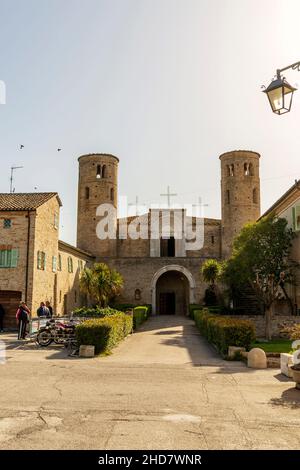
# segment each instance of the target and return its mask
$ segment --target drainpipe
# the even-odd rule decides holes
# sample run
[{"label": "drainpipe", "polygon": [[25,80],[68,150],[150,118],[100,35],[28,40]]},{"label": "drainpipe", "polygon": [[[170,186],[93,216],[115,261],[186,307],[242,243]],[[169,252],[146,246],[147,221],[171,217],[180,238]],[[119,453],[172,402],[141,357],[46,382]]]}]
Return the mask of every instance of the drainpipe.
[{"label": "drainpipe", "polygon": [[28,219],[27,236],[27,241],[26,260],[26,265],[25,284],[25,302],[27,305],[28,299],[28,288],[29,268],[29,259],[30,239],[30,233],[31,223],[30,212],[28,209],[27,214]]}]

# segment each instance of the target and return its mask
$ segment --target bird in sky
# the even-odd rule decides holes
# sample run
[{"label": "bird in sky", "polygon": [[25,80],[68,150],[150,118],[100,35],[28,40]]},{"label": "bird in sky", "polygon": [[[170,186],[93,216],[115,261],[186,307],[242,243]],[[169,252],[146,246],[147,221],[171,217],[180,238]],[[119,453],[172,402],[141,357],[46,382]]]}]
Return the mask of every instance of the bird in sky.
[{"label": "bird in sky", "polygon": [[59,152],[63,149],[60,148],[58,148],[57,151]]},{"label": "bird in sky", "polygon": [[21,150],[25,147],[24,146],[22,143],[20,146],[20,150]]}]

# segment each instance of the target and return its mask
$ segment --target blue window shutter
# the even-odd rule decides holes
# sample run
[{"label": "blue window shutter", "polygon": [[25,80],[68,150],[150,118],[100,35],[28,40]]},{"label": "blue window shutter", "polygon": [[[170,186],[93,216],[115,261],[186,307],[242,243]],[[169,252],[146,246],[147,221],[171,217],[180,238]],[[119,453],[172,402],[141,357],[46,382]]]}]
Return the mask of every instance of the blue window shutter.
[{"label": "blue window shutter", "polygon": [[18,262],[19,250],[17,249],[12,249],[11,252],[10,267],[14,267],[13,268],[17,267]]},{"label": "blue window shutter", "polygon": [[46,253],[43,253],[43,268],[45,271],[46,267]]}]

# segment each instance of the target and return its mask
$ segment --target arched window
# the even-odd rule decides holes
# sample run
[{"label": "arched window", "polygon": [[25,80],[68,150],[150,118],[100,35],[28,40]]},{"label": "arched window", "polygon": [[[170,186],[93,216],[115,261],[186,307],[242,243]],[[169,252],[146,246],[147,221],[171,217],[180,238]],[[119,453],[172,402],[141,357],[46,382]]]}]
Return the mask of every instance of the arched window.
[{"label": "arched window", "polygon": [[141,291],[140,289],[136,289],[135,292],[135,300],[140,300],[141,298]]},{"label": "arched window", "polygon": [[228,190],[226,190],[226,203],[229,204],[230,204],[230,191]]},{"label": "arched window", "polygon": [[110,191],[110,197],[111,201],[114,201],[114,188],[111,188]]},{"label": "arched window", "polygon": [[97,178],[101,178],[101,165],[97,165],[97,169],[96,176]]},{"label": "arched window", "polygon": [[258,202],[258,195],[257,188],[254,188],[253,191],[253,195],[252,200],[253,198],[253,203],[257,204]]},{"label": "arched window", "polygon": [[106,165],[103,165],[102,168],[102,178],[106,178],[107,174]]},{"label": "arched window", "polygon": [[231,165],[227,165],[227,176],[234,176],[234,164],[229,164]]},{"label": "arched window", "polygon": [[244,163],[244,175],[247,176],[253,176],[253,167],[252,163]]},{"label": "arched window", "polygon": [[90,191],[89,187],[86,187],[85,190],[85,199],[87,199],[88,200],[90,196]]}]

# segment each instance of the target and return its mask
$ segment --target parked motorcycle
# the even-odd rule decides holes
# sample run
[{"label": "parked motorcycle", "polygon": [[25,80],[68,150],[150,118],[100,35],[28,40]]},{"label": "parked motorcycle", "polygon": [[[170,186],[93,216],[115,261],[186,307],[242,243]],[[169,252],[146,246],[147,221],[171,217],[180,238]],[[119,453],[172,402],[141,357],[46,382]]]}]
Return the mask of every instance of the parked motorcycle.
[{"label": "parked motorcycle", "polygon": [[53,341],[57,344],[64,344],[66,347],[76,342],[75,337],[75,325],[72,320],[68,323],[52,319],[47,321],[46,325],[40,328],[37,336],[36,340],[39,345],[43,347],[48,347]]}]

